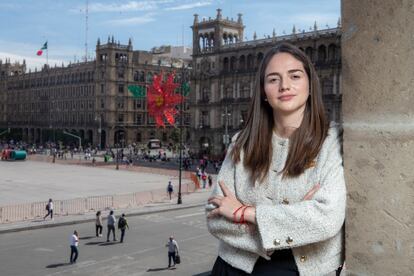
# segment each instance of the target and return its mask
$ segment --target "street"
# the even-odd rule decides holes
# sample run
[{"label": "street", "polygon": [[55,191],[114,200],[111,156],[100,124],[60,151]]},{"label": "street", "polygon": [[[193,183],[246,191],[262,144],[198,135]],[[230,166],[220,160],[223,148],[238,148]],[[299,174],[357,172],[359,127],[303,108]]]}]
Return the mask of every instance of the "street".
[{"label": "street", "polygon": [[[199,275],[208,275],[217,256],[217,249],[218,241],[207,232],[203,207],[195,207],[193,208],[139,216],[127,217],[130,229],[126,231],[124,244],[110,242],[106,244],[106,226],[104,226],[103,237],[95,237],[95,223],[87,223],[58,227],[4,234],[0,235],[0,258],[2,275],[150,275]],[[167,269],[168,264],[166,243],[170,235],[174,235],[180,247],[181,264],[177,265],[175,269]],[[75,229],[80,234],[79,257],[77,263],[73,265],[69,265],[69,238]],[[117,240],[121,237],[117,230]],[[115,211],[117,218],[121,215]]]}]

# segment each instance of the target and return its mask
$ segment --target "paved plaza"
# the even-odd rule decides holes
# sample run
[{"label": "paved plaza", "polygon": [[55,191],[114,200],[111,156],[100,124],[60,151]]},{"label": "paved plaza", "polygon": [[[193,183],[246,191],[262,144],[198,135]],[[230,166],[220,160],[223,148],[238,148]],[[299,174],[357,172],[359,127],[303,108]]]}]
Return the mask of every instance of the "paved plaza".
[{"label": "paved plaza", "polygon": [[162,188],[166,188],[168,181],[171,180],[175,186],[178,182],[177,177],[167,175],[123,170],[118,171],[112,168],[93,167],[33,161],[28,160],[21,162],[0,162],[0,206],[45,201],[49,198],[57,199],[61,200],[93,196],[121,194],[153,190]]}]

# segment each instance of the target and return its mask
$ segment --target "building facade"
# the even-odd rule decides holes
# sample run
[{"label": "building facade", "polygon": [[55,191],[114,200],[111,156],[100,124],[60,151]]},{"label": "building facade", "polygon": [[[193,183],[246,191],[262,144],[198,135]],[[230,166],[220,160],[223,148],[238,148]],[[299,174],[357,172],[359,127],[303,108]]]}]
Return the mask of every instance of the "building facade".
[{"label": "building facade", "polygon": [[[145,143],[150,139],[156,138],[166,143],[172,142],[172,134],[178,131],[172,127],[156,128],[154,120],[148,116],[146,98],[136,99],[128,91],[128,85],[146,86],[151,84],[153,76],[161,71],[166,74],[174,70],[179,82],[184,71],[184,77],[187,72],[172,66],[158,65],[153,53],[144,51],[134,51],[130,40],[127,45],[122,45],[113,38],[102,45],[98,39],[96,47],[96,59],[92,61],[71,64],[67,66],[57,67],[44,66],[40,71],[26,72],[25,64],[0,63],[0,128],[10,128],[12,138],[33,143],[41,143],[49,141],[78,141],[63,133],[68,132],[77,136],[81,137],[82,145],[104,146],[125,145],[136,143]],[[184,126],[188,126],[190,122],[189,117],[188,104],[184,104]]]},{"label": "building facade", "polygon": [[198,14],[194,15],[193,32],[193,69],[191,82],[192,88],[191,101],[191,136],[193,151],[218,156],[222,155],[230,139],[243,125],[247,118],[249,104],[251,100],[255,83],[256,72],[265,54],[269,49],[282,42],[289,42],[299,47],[310,57],[314,64],[321,82],[324,103],[330,120],[341,122],[341,103],[342,97],[339,89],[341,76],[340,42],[341,34],[339,21],[337,28],[318,30],[315,22],[313,30],[306,32],[296,32],[295,27],[290,35],[277,36],[273,30],[273,36],[262,39],[257,39],[255,34],[252,41],[243,41],[244,26],[241,13],[236,20],[230,19],[224,19],[219,8],[215,19],[199,21]]}]

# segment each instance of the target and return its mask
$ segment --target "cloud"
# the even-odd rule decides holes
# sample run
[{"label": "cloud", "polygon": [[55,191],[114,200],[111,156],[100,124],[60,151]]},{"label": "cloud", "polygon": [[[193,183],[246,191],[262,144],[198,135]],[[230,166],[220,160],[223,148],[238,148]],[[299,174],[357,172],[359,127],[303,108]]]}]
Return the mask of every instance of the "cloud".
[{"label": "cloud", "polygon": [[173,7],[166,8],[166,10],[185,10],[199,7],[208,6],[212,4],[212,1],[206,1],[202,2],[197,2],[189,4],[185,4]]},{"label": "cloud", "polygon": [[[130,1],[128,2],[123,4],[117,3],[96,3],[89,5],[89,12],[93,13],[114,12],[121,12],[142,11],[147,11],[154,10],[158,8],[158,4],[166,2],[164,1]],[[79,8],[83,10],[84,7]]]},{"label": "cloud", "polygon": [[129,26],[142,25],[151,22],[155,21],[155,13],[149,13],[139,17],[135,17],[118,19],[109,20],[103,23],[105,23],[106,24],[120,26]]}]

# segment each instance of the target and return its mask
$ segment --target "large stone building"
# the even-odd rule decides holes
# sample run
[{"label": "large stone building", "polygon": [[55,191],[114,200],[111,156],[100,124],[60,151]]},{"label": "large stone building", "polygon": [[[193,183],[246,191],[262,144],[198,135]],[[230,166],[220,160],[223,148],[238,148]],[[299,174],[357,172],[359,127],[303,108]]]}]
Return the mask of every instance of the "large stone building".
[{"label": "large stone building", "polygon": [[[172,67],[178,61],[171,59],[171,63],[167,67],[160,64],[159,53],[155,53],[143,51],[134,51],[131,42],[123,46],[112,38],[102,45],[98,39],[96,47],[96,59],[92,61],[71,64],[67,66],[57,67],[50,67],[46,65],[39,71],[26,72],[26,64],[0,63],[0,128],[8,128],[12,130],[9,137],[33,143],[40,143],[50,141],[68,141],[73,138],[64,134],[64,130],[81,137],[83,145],[87,144],[104,146],[117,144],[146,143],[149,139],[157,138],[165,142],[170,142],[174,128],[156,128],[153,119],[147,115],[146,99],[134,99],[128,91],[128,85],[146,86],[152,82],[153,75],[163,71],[167,73],[175,69],[179,81],[181,76],[181,69]],[[189,126],[189,112],[186,104],[185,111],[184,125]],[[162,58],[164,65],[169,57],[164,55]],[[188,64],[192,59],[183,62]]]},{"label": "large stone building", "polygon": [[257,69],[265,53],[272,47],[282,42],[289,42],[298,46],[308,55],[315,64],[321,83],[325,106],[331,120],[341,122],[341,93],[339,89],[341,76],[340,42],[341,36],[340,24],[335,28],[318,30],[315,22],[314,30],[297,32],[294,27],[291,35],[276,36],[274,30],[272,36],[264,39],[257,39],[255,34],[252,41],[243,41],[244,26],[241,13],[236,20],[222,18],[221,9],[218,8],[216,18],[212,19],[199,21],[198,15],[194,15],[193,32],[193,64],[191,104],[191,138],[194,151],[218,155],[222,154],[228,140],[243,124],[246,119],[250,101],[252,96]]}]

